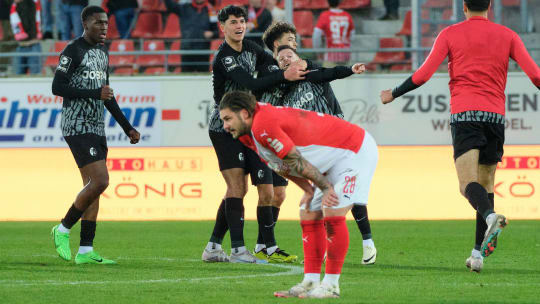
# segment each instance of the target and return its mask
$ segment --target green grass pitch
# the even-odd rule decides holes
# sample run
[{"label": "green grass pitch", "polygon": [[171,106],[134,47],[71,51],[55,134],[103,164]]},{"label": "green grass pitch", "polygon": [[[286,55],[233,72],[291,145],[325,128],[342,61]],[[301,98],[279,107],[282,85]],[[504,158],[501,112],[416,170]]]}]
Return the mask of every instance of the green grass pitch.
[{"label": "green grass pitch", "polygon": [[[372,266],[362,266],[362,239],[354,222],[348,222],[350,234],[350,247],[341,278],[341,298],[324,301],[297,299],[278,299],[273,297],[274,291],[287,289],[301,280],[303,271],[302,264],[243,265],[224,263],[207,264],[200,261],[201,253],[209,237],[214,222],[100,222],[94,246],[104,257],[115,259],[119,264],[115,266],[87,265],[80,266],[62,260],[56,255],[49,233],[53,223],[41,222],[0,222],[0,303],[298,303],[302,302],[383,303],[540,303],[540,221],[511,221],[500,237],[498,247],[494,254],[485,260],[483,273],[470,273],[464,264],[473,245],[475,225],[473,221],[372,221],[372,229],[378,252],[377,263]],[[301,235],[299,223],[295,221],[280,221],[276,227],[279,247],[302,257]],[[246,222],[245,233],[246,244],[252,249],[257,233],[256,222]],[[71,245],[74,256],[78,247],[80,224],[72,230]],[[230,243],[228,234],[224,243],[227,248]]]}]

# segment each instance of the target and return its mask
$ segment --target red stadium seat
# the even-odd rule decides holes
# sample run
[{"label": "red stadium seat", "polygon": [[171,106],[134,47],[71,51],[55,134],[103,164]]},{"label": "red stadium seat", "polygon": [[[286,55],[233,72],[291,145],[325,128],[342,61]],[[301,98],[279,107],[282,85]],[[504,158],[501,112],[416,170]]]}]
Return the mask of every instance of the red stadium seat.
[{"label": "red stadium seat", "polygon": [[300,36],[312,36],[314,26],[313,21],[313,13],[310,11],[305,10],[303,11],[294,11],[293,14],[293,22],[296,26],[297,32]]},{"label": "red stadium seat", "polygon": [[311,7],[311,0],[297,0],[293,1],[293,9],[297,10],[306,9],[310,9]]},{"label": "red stadium seat", "polygon": [[108,25],[107,38],[110,39],[117,39],[121,38],[116,25],[115,16],[113,15],[109,16]]},{"label": "red stadium seat", "polygon": [[[165,62],[165,55],[139,55],[136,61],[137,65],[142,66],[163,66]],[[145,40],[143,46],[143,51],[160,51],[165,50],[164,40]]]},{"label": "red stadium seat", "polygon": [[[377,52],[372,62],[373,63],[380,64],[403,63],[405,60],[405,51],[396,51],[394,52]],[[395,37],[391,38],[379,38],[379,44],[380,48],[403,48],[403,39]]]},{"label": "red stadium seat", "polygon": [[424,8],[447,8],[452,7],[452,0],[428,0],[421,6]]},{"label": "red stadium seat", "polygon": [[181,38],[181,32],[179,19],[177,15],[173,13],[170,13],[167,18],[166,24],[164,28],[163,32],[158,35],[159,38]]},{"label": "red stadium seat", "polygon": [[344,9],[357,9],[366,8],[371,6],[371,0],[344,0],[340,3],[339,8]]},{"label": "red stadium seat", "polygon": [[[441,17],[441,20],[451,20],[453,15],[453,10],[450,8],[443,10]],[[449,26],[449,24],[439,24],[437,28],[437,34],[445,28]]]},{"label": "red stadium seat", "polygon": [[[173,54],[175,55],[169,55],[168,58],[168,64],[171,65],[177,66],[181,65],[181,55],[177,54]],[[171,51],[176,50],[181,50],[181,42],[180,40],[176,40],[171,44],[170,49]]]},{"label": "red stadium seat", "polygon": [[144,70],[144,74],[149,75],[158,75],[165,74],[166,72],[165,68],[163,67],[149,67]]},{"label": "red stadium seat", "polygon": [[508,6],[506,7],[510,6],[511,7],[520,6],[521,2],[521,0],[502,0],[502,6]]},{"label": "red stadium seat", "polygon": [[412,67],[412,65],[408,63],[404,64],[395,64],[391,66],[390,71],[411,71]]},{"label": "red stadium seat", "polygon": [[248,5],[248,0],[221,0],[218,6],[219,8],[220,9],[228,5],[232,5],[243,6]]},{"label": "red stadium seat", "polygon": [[163,2],[164,1],[158,0],[142,0],[142,4],[139,0],[141,10],[144,11],[158,11],[163,12],[167,11],[166,7]]},{"label": "red stadium seat", "polygon": [[312,38],[302,38],[301,41],[301,47],[304,48],[313,48],[313,45]]},{"label": "red stadium seat", "polygon": [[[406,13],[403,24],[401,30],[395,35],[411,36],[412,34],[412,11],[410,10]],[[422,24],[422,34],[425,34],[429,32],[430,28],[430,24]],[[429,10],[425,9],[426,10],[422,10],[422,19],[429,19]]]},{"label": "red stadium seat", "polygon": [[133,75],[135,72],[133,68],[134,67],[118,67],[120,68],[116,68],[113,70],[113,74],[117,75],[121,75],[128,76]]},{"label": "red stadium seat", "polygon": [[47,57],[45,62],[45,66],[51,67],[55,67],[58,65],[59,61],[59,55],[67,45],[69,41],[56,41],[52,47],[51,46],[50,52],[53,52],[59,54],[55,56],[49,56]]},{"label": "red stadium seat", "polygon": [[315,9],[327,9],[329,8],[328,1],[326,0],[311,0],[308,7],[306,8]]},{"label": "red stadium seat", "polygon": [[162,22],[162,18],[160,13],[152,12],[144,12],[139,14],[136,24],[135,28],[130,35],[134,38],[154,38],[158,36],[163,30]]},{"label": "red stadium seat", "polygon": [[[134,42],[131,40],[113,40],[108,51],[113,52],[119,52],[134,51]],[[109,62],[111,66],[127,66],[125,65],[132,66],[135,62],[135,55],[110,55]]]},{"label": "red stadium seat", "polygon": [[0,24],[0,41],[4,40],[3,39],[3,30],[1,22]]}]

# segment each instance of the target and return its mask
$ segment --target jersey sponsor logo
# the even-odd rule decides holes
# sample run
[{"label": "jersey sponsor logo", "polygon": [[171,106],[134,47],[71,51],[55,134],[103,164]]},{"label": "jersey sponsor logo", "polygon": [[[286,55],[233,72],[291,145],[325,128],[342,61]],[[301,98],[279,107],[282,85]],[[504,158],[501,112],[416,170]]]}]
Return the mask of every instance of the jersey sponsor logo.
[{"label": "jersey sponsor logo", "polygon": [[106,72],[102,71],[83,71],[81,76],[83,79],[87,79],[96,80],[94,79],[101,80],[106,80]]},{"label": "jersey sponsor logo", "polygon": [[268,66],[269,73],[270,72],[278,71],[279,69],[280,68],[276,65],[272,65]]},{"label": "jersey sponsor logo", "polygon": [[223,57],[222,61],[225,68],[227,72],[229,72],[238,66],[237,65],[235,58],[232,56],[228,56],[224,58]]},{"label": "jersey sponsor logo", "polygon": [[70,65],[72,61],[72,59],[71,58],[64,55],[63,54],[60,58],[59,63],[57,67],[57,71],[58,70],[65,73],[69,70]]},{"label": "jersey sponsor logo", "polygon": [[275,152],[279,153],[284,147],[283,143],[282,143],[277,139],[268,138],[267,140],[269,144],[274,150]]}]

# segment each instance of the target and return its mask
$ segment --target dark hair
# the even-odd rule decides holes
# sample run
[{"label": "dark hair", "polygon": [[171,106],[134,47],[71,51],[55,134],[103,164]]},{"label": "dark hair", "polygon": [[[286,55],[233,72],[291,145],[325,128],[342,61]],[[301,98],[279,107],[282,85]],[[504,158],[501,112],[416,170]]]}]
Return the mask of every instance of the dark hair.
[{"label": "dark hair", "polygon": [[98,6],[88,6],[84,8],[81,13],[81,18],[84,23],[90,16],[91,16],[96,13],[106,13],[104,9],[102,7]]},{"label": "dark hair", "polygon": [[232,91],[225,94],[220,101],[219,110],[228,109],[236,113],[239,112],[243,109],[247,110],[251,117],[255,110],[256,104],[256,100],[255,96],[247,92],[243,91]]},{"label": "dark hair", "polygon": [[283,34],[290,33],[296,35],[296,29],[294,25],[287,22],[278,21],[280,22],[276,22],[269,27],[267,29],[264,33],[262,39],[265,45],[272,51],[274,50],[274,45],[273,45],[276,40],[280,39]]},{"label": "dark hair", "polygon": [[288,45],[282,45],[280,46],[279,46],[276,53],[278,53],[283,50],[285,49],[289,49],[293,51],[294,53],[298,55],[297,51],[295,49]]},{"label": "dark hair", "polygon": [[337,7],[340,3],[342,1],[338,0],[328,0],[328,3],[330,7]]},{"label": "dark hair", "polygon": [[464,0],[465,3],[469,10],[476,12],[479,12],[484,11],[488,9],[491,1],[489,0]]},{"label": "dark hair", "polygon": [[247,13],[245,9],[243,7],[239,6],[232,5],[228,5],[221,9],[218,14],[218,18],[219,22],[224,23],[228,20],[230,15],[232,15],[236,17],[243,17],[247,20]]}]

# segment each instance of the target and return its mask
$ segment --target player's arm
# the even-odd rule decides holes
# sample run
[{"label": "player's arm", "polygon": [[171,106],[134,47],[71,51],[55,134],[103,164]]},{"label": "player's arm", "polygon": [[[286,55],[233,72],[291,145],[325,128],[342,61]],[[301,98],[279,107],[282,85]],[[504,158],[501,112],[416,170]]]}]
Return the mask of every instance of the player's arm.
[{"label": "player's arm", "polygon": [[540,90],[540,69],[533,59],[531,57],[522,41],[518,35],[514,33],[514,38],[513,36],[510,52],[510,57],[515,60],[518,64],[531,80],[536,87]]},{"label": "player's arm", "polygon": [[294,172],[308,180],[312,181],[324,194],[323,197],[323,205],[328,206],[334,206],[339,204],[339,201],[331,183],[329,181],[319,170],[305,159],[294,146],[289,152],[283,159],[284,164],[288,167],[291,172]]},{"label": "player's arm", "polygon": [[429,80],[434,73],[447,56],[449,51],[448,44],[446,37],[446,33],[447,29],[443,29],[437,38],[431,51],[423,64],[413,75],[408,78],[400,85],[392,90],[385,90],[380,93],[382,103],[384,104],[388,103],[401,96],[419,87]]},{"label": "player's arm", "polygon": [[330,82],[334,80],[341,79],[348,77],[354,74],[362,74],[365,70],[365,65],[361,63],[357,63],[350,67],[346,66],[338,66],[331,68],[320,68],[316,70],[309,72],[306,76],[306,80],[315,83]]},{"label": "player's arm", "polygon": [[[123,113],[119,107],[117,102],[114,96],[109,99],[104,101],[104,105],[118,123],[122,128],[125,133],[130,139],[130,144],[135,144],[139,141],[140,137],[140,133],[132,126]],[[108,88],[109,82],[109,75],[107,71],[107,86]]]},{"label": "player's arm", "polygon": [[70,80],[75,70],[80,63],[80,60],[77,55],[76,50],[76,46],[72,43],[66,47],[60,56],[59,63],[55,72],[52,85],[52,94],[66,98],[88,98],[101,99],[101,88],[97,89],[80,89],[69,85]]}]

